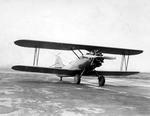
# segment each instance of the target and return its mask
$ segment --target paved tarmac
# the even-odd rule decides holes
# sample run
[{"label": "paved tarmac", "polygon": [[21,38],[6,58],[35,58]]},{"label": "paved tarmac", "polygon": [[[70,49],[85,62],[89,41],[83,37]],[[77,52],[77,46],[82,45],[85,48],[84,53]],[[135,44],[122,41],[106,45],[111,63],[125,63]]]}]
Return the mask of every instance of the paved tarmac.
[{"label": "paved tarmac", "polygon": [[82,80],[82,84],[78,85],[73,83],[73,78],[63,78],[63,82],[60,82],[58,78],[54,75],[26,73],[12,72],[0,72],[0,116],[150,116],[150,79],[129,79],[130,77],[126,78],[128,79],[123,78],[119,79],[115,78],[106,78],[106,85],[102,88],[97,86],[97,77],[87,77],[89,78],[83,77]]}]

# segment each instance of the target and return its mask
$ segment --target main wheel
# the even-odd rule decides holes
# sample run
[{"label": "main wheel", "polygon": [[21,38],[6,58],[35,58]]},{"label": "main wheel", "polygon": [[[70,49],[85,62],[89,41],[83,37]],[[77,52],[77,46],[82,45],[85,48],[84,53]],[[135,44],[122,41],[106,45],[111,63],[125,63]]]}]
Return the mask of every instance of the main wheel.
[{"label": "main wheel", "polygon": [[81,80],[81,76],[78,74],[76,76],[75,74],[74,81],[76,84],[80,84]]},{"label": "main wheel", "polygon": [[101,76],[98,76],[98,86],[100,87],[105,85],[105,78],[102,74]]}]

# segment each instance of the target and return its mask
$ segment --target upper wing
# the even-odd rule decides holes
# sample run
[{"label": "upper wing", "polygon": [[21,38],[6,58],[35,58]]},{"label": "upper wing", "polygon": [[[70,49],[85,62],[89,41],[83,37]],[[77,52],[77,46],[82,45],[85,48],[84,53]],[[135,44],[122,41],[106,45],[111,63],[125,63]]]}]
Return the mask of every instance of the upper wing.
[{"label": "upper wing", "polygon": [[[12,69],[22,71],[32,72],[45,73],[60,74],[68,76],[76,76],[74,75],[79,74],[82,72],[79,70],[72,70],[64,69],[48,68],[42,67],[28,66],[16,65],[18,66],[13,66]],[[97,71],[96,72],[100,75],[111,76],[118,76],[125,75],[123,76],[135,74],[140,72],[135,72],[119,71]],[[95,72],[96,71],[90,71],[91,72],[85,73],[83,73],[83,76],[97,76]]]},{"label": "upper wing", "polygon": [[40,41],[28,40],[17,40],[19,41],[15,41],[15,44],[20,46],[27,47],[37,48],[52,49],[67,50],[74,50],[81,49],[91,51],[95,50],[99,50],[103,53],[115,54],[126,55],[134,55],[139,54],[143,52],[142,50],[127,49],[121,48],[105,47],[99,46],[85,45],[71,44],[65,43],[49,42]]}]

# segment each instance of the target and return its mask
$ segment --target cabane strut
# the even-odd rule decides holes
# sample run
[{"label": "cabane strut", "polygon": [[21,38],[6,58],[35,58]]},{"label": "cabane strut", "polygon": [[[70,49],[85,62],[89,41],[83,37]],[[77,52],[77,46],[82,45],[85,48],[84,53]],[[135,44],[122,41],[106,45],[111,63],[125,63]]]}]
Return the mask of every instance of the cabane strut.
[{"label": "cabane strut", "polygon": [[[72,49],[73,53],[78,57],[79,60],[80,58],[77,53],[73,50],[73,47]],[[81,54],[83,56],[84,55],[81,50],[78,49],[78,50]]]}]

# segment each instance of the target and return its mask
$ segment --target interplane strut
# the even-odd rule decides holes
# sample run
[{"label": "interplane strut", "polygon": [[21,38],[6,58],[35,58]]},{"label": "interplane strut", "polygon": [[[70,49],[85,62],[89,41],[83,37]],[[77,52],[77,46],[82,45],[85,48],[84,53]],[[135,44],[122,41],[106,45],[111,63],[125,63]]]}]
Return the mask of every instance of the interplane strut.
[{"label": "interplane strut", "polygon": [[120,71],[124,71],[123,70],[127,71],[129,62],[129,55],[125,56],[127,55],[122,55],[121,66],[120,67]]},{"label": "interplane strut", "polygon": [[38,66],[39,57],[40,49],[41,48],[35,48],[34,56],[33,65],[34,66]]}]

